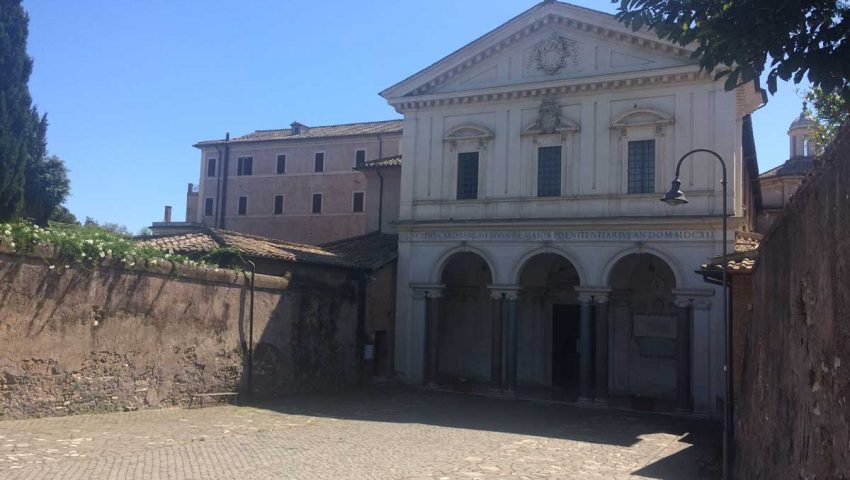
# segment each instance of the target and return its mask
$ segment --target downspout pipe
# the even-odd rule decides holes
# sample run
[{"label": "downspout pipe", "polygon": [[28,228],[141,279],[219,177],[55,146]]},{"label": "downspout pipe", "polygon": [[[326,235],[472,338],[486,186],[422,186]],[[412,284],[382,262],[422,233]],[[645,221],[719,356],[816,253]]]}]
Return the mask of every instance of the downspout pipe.
[{"label": "downspout pipe", "polygon": [[[215,147],[218,153],[216,161],[217,165],[216,166],[216,181],[215,204],[213,214],[213,227],[218,229],[221,195],[222,176],[223,168],[223,156],[220,146],[216,145]],[[199,197],[199,211],[203,208],[205,208],[205,200]],[[202,176],[206,174],[202,172]]]},{"label": "downspout pipe", "polygon": [[230,137],[230,133],[227,131],[224,146],[224,154],[222,180],[222,185],[220,209],[219,213],[220,215],[220,220],[218,223],[218,228],[225,229],[226,227],[225,217],[226,211],[227,185],[227,179],[229,167],[229,157],[230,149],[229,145]]},{"label": "downspout pipe", "polygon": [[378,219],[378,232],[381,233],[382,231],[382,216],[383,204],[384,182],[384,178],[381,172],[381,168],[376,168],[375,170],[380,179],[379,186],[379,196]]}]

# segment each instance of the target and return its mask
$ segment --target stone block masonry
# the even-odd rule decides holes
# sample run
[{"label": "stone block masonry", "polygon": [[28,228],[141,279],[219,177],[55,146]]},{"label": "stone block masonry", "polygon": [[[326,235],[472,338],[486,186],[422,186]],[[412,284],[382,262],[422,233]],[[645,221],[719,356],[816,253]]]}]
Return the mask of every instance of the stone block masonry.
[{"label": "stone block masonry", "polygon": [[736,415],[736,479],[850,479],[850,306],[850,150],[850,125],[845,125],[836,140],[818,160],[816,166],[761,244],[758,262],[753,280],[754,303],[744,356],[743,378]]},{"label": "stone block masonry", "polygon": [[[162,267],[127,269],[106,267],[92,270],[51,268],[49,259],[0,253],[0,419],[131,410],[188,404],[191,393],[246,391],[245,353],[248,342],[250,290],[246,275],[234,271],[185,268],[177,275]],[[254,305],[254,396],[266,397],[301,392],[342,388],[356,382],[356,302],[352,287],[324,288],[314,280],[307,286],[283,277],[257,275]]]}]

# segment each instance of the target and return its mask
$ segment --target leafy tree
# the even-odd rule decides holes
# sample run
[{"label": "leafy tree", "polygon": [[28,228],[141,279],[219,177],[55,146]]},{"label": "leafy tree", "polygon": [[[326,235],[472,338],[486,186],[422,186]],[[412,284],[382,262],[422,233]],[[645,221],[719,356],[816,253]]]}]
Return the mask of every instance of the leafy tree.
[{"label": "leafy tree", "polygon": [[122,235],[131,236],[129,229],[124,225],[112,222],[108,222],[100,223],[91,217],[86,217],[84,224],[84,226],[93,226],[114,233]]},{"label": "leafy tree", "polygon": [[77,219],[75,215],[68,210],[69,209],[62,204],[54,209],[49,220],[51,222],[66,224],[80,225],[80,223]]},{"label": "leafy tree", "polygon": [[23,198],[27,157],[30,152],[30,142],[33,132],[31,98],[28,88],[28,83],[32,69],[32,59],[27,55],[26,44],[28,33],[28,17],[19,0],[1,0],[0,5],[0,219],[11,217],[19,212]]},{"label": "leafy tree", "polygon": [[797,84],[805,78],[825,92],[835,91],[846,100],[850,99],[850,43],[848,36],[850,29],[850,5],[843,0],[613,0],[612,3],[619,3],[617,17],[627,25],[636,30],[648,25],[659,36],[684,46],[692,43],[696,48],[696,55],[703,69],[716,72],[716,79],[726,77],[726,88],[730,89],[758,78],[770,59],[767,87],[772,94],[776,92],[778,79],[792,80]]},{"label": "leafy tree", "polygon": [[66,199],[70,189],[70,183],[64,163],[59,157],[54,155],[46,157],[31,157],[27,163],[25,187],[24,215],[33,219],[36,224],[45,225],[55,211]]},{"label": "leafy tree", "polygon": [[850,109],[847,101],[835,92],[825,92],[822,88],[815,87],[808,91],[805,96],[806,100],[811,103],[814,108],[814,112],[810,112],[811,118],[816,121],[816,125],[813,131],[813,138],[816,142],[821,150],[831,142],[837,134],[840,128],[847,120],[850,115]]}]

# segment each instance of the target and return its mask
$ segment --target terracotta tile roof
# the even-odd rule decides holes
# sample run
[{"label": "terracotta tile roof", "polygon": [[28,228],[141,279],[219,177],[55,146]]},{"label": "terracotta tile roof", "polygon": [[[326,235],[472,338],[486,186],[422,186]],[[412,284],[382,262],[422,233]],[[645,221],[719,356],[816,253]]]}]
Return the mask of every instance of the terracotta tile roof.
[{"label": "terracotta tile roof", "polygon": [[[306,131],[298,134],[292,134],[292,129],[258,130],[249,134],[231,139],[229,143],[243,143],[277,141],[292,141],[316,139],[363,136],[369,135],[402,133],[403,120],[394,120],[323,126],[308,127]],[[224,139],[197,142],[196,146],[224,144]]]},{"label": "terracotta tile roof", "polygon": [[402,164],[402,155],[400,154],[394,156],[386,157],[379,159],[368,161],[363,165],[355,168],[358,170],[378,168],[400,167]]},{"label": "terracotta tile roof", "polygon": [[[758,254],[758,248],[762,235],[752,232],[736,232],[735,247],[735,252],[728,255],[727,260],[727,272],[731,274],[742,273],[748,274],[752,273]],[[712,258],[710,263],[702,264],[698,273],[719,278],[723,271],[722,262],[722,256]]]},{"label": "terracotta tile roof", "polygon": [[814,167],[814,157],[796,157],[786,161],[782,164],[759,175],[760,180],[761,179],[795,176],[804,176]]},{"label": "terracotta tile roof", "polygon": [[398,235],[382,233],[377,231],[366,234],[321,245],[325,250],[336,254],[361,268],[376,269],[397,258],[398,252]]},{"label": "terracotta tile roof", "polygon": [[300,262],[350,268],[356,266],[347,260],[333,253],[316,246],[286,242],[278,240],[219,229],[206,229],[201,231],[186,234],[161,236],[139,240],[140,244],[153,246],[165,250],[172,250],[177,253],[192,254],[207,252],[217,247],[229,247],[238,250],[247,256],[260,258],[273,259],[290,262]]}]

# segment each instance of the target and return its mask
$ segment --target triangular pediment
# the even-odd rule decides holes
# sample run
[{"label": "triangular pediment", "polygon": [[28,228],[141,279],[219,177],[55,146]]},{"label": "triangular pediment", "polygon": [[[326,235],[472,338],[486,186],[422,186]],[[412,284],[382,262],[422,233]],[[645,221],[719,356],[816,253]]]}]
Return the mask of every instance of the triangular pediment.
[{"label": "triangular pediment", "polygon": [[682,67],[698,64],[691,56],[692,51],[659,39],[649,31],[643,30],[635,32],[618,22],[613,16],[580,7],[557,2],[541,3],[436,63],[381,93],[386,99],[466,91],[563,79],[570,79]]}]

